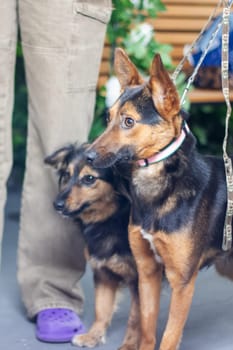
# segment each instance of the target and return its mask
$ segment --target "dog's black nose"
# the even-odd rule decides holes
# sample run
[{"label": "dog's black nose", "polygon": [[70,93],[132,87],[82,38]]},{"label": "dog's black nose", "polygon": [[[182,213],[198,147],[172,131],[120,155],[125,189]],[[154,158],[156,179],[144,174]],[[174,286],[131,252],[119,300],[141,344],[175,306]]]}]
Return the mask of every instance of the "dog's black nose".
[{"label": "dog's black nose", "polygon": [[60,199],[56,199],[58,200],[54,201],[53,205],[54,205],[55,210],[60,211],[62,211],[64,208],[64,200]]},{"label": "dog's black nose", "polygon": [[97,152],[94,150],[90,150],[86,152],[86,157],[88,162],[89,161],[91,163],[95,160],[97,156]]}]

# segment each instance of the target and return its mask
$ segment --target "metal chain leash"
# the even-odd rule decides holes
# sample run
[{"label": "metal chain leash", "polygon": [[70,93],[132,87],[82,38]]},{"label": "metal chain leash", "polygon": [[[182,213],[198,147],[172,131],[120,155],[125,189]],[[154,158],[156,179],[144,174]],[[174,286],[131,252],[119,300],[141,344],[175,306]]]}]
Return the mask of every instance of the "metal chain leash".
[{"label": "metal chain leash", "polygon": [[229,157],[227,152],[228,138],[229,122],[232,111],[229,94],[229,44],[230,14],[230,10],[233,3],[233,0],[219,0],[218,5],[210,16],[206,24],[201,31],[198,37],[194,41],[175,70],[172,76],[173,81],[175,82],[183,67],[185,61],[197,42],[202,36],[205,30],[214,17],[221,5],[223,8],[223,19],[217,26],[215,30],[212,34],[210,40],[200,58],[192,74],[189,78],[181,99],[181,106],[183,106],[188,90],[189,92],[190,87],[194,80],[199,68],[201,65],[208,51],[215,39],[217,34],[222,26],[222,58],[221,62],[222,82],[222,90],[227,108],[225,127],[225,134],[223,142],[223,157],[225,169],[227,189],[227,206],[224,227],[222,248],[225,252],[232,248],[233,234],[232,230],[233,210],[233,171],[231,158]]},{"label": "metal chain leash", "polygon": [[[183,94],[182,94],[180,103],[181,107],[182,107],[185,102],[185,99],[190,87],[194,80],[202,63],[206,56],[218,33],[222,26],[222,21],[220,21],[217,26],[215,30],[212,34],[209,41],[198,62],[192,74],[189,78],[188,80],[185,88]],[[217,11],[222,4],[222,1],[224,0],[219,0],[217,7],[215,9],[209,19],[207,23],[208,25],[214,17],[217,12]],[[197,40],[199,40],[199,36]],[[203,27],[206,28],[206,27],[207,26]]]},{"label": "metal chain leash", "polygon": [[[201,31],[198,36],[197,36],[189,47],[182,59],[177,66],[173,73],[171,77],[173,81],[174,83],[182,70],[185,62],[188,58],[188,57],[193,50],[196,44],[200,39],[203,35],[205,31],[209,25],[215,17],[217,13],[217,12],[222,4],[222,0],[219,0],[218,4],[210,15],[206,23],[201,30]],[[208,49],[205,54],[206,56]],[[189,86],[191,84],[190,82]]]}]

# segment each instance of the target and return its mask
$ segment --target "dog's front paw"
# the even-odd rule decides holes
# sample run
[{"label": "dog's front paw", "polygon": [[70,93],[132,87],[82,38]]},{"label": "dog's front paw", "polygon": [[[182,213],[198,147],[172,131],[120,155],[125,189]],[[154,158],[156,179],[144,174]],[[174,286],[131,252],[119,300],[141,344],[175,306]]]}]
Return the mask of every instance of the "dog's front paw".
[{"label": "dog's front paw", "polygon": [[89,333],[79,335],[75,335],[72,339],[72,344],[76,346],[83,347],[87,347],[91,348],[101,343],[105,343],[105,336],[100,334],[99,332],[87,332]]}]

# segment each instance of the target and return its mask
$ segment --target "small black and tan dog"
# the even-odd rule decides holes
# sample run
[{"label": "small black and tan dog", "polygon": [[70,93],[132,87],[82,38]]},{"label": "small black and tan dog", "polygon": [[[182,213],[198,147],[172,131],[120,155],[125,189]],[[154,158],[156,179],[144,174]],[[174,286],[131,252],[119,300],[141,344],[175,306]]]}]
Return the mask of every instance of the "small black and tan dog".
[{"label": "small black and tan dog", "polygon": [[233,279],[233,249],[225,253],[222,249],[223,231],[226,207],[226,186],[224,164],[221,158],[200,155],[196,150],[195,139],[183,118],[180,109],[180,100],[176,89],[162,63],[160,56],[156,55],[153,61],[149,81],[144,81],[133,64],[123,50],[117,49],[115,55],[115,70],[121,85],[121,95],[109,111],[109,122],[106,130],[88,149],[87,156],[94,166],[107,167],[122,159],[133,162],[131,189],[132,209],[129,230],[129,241],[137,266],[139,277],[139,286],[141,325],[141,337],[140,350],[154,350],[156,342],[156,332],[162,275],[164,271],[172,289],[170,309],[167,323],[159,349],[164,350],[174,350],[178,349],[181,338],[192,300],[195,282],[199,269],[213,263],[221,274]]},{"label": "small black and tan dog", "polygon": [[127,182],[118,172],[111,169],[95,169],[88,163],[84,154],[87,145],[78,146],[71,145],[58,150],[45,159],[46,163],[56,168],[59,176],[59,193],[54,203],[55,209],[64,216],[77,220],[81,224],[86,244],[86,256],[93,270],[95,290],[95,321],[87,334],[77,335],[72,340],[74,345],[92,347],[105,340],[106,330],[111,321],[117,292],[122,285],[127,285],[131,293],[131,306],[127,329],[121,350],[138,350],[140,336],[139,321],[138,281],[135,262],[131,253],[128,240],[128,228],[130,205],[127,195]]}]

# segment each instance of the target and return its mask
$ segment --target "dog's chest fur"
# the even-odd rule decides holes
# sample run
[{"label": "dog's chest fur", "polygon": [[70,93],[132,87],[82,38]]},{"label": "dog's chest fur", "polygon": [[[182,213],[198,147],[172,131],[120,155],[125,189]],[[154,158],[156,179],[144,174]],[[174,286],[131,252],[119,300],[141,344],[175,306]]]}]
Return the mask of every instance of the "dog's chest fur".
[{"label": "dog's chest fur", "polygon": [[149,245],[150,245],[150,249],[153,251],[155,260],[158,262],[156,263],[163,264],[163,260],[161,256],[159,255],[158,251],[154,242],[153,236],[152,234],[148,232],[143,229],[140,230],[142,231],[140,231],[143,238],[148,241]]},{"label": "dog's chest fur", "polygon": [[154,166],[152,165],[148,167],[136,169],[134,170],[133,183],[137,196],[142,198],[142,199],[146,201],[150,201],[150,199],[155,197],[158,196],[161,191],[161,188],[164,187],[164,183],[165,179],[164,174],[164,168],[162,164],[163,163],[161,163]]},{"label": "dog's chest fur", "polygon": [[135,263],[133,257],[130,255],[120,256],[117,254],[115,254],[109,258],[103,259],[96,258],[95,256],[90,256],[89,258],[89,262],[93,270],[97,269],[99,270],[103,269],[112,273],[116,275],[124,282],[127,284],[137,279],[137,275]]}]

